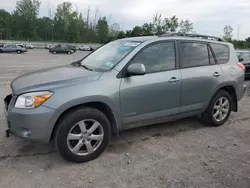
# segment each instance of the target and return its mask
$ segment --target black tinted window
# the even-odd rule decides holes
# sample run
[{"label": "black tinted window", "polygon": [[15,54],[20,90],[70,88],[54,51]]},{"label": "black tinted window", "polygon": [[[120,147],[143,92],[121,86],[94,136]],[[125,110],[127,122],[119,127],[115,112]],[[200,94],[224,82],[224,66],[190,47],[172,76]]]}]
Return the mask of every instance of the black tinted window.
[{"label": "black tinted window", "polygon": [[229,58],[229,49],[227,45],[226,45],[211,43],[211,46],[214,52],[218,63],[220,64],[227,63]]},{"label": "black tinted window", "polygon": [[149,73],[161,71],[170,70],[175,68],[175,46],[174,42],[165,42],[163,43],[159,43],[151,45],[140,52],[139,53],[132,61],[132,63],[137,63],[144,64],[146,68],[146,72]]},{"label": "black tinted window", "polygon": [[209,59],[208,48],[206,44],[200,43],[182,42],[184,43],[180,43],[181,55],[181,68],[185,68],[199,66],[209,65]]}]

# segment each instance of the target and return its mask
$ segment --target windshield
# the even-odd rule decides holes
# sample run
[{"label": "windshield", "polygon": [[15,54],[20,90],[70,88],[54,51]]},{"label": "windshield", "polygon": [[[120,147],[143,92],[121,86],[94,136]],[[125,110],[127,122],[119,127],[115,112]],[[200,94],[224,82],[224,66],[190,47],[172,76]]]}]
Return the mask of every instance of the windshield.
[{"label": "windshield", "polygon": [[83,65],[93,70],[100,71],[106,71],[110,70],[116,65],[127,55],[135,48],[140,44],[140,42],[136,42],[130,41],[130,42],[123,40],[118,40],[111,42],[99,48],[95,51],[85,58],[83,60],[80,65]]}]

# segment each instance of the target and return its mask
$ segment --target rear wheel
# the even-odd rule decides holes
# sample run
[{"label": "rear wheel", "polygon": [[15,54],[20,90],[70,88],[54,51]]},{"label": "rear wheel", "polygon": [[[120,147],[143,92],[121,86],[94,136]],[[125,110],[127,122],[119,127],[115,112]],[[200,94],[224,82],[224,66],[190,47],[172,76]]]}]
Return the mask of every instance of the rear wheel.
[{"label": "rear wheel", "polygon": [[204,113],[202,115],[202,119],[206,124],[215,126],[219,126],[224,124],[228,119],[231,113],[231,109],[233,102],[231,95],[227,92],[223,90],[219,90],[214,96],[211,101],[208,107]]},{"label": "rear wheel", "polygon": [[62,118],[58,125],[58,128],[56,132],[55,139],[55,145],[57,150],[64,159],[71,162],[78,162],[76,163],[86,162],[92,160],[96,158],[103,153],[106,148],[108,144],[111,132],[110,128],[110,124],[107,117],[100,111],[96,109],[92,108],[84,108],[82,109],[78,109],[73,111]]},{"label": "rear wheel", "polygon": [[54,54],[56,54],[56,51],[51,52]]},{"label": "rear wheel", "polygon": [[17,50],[17,53],[20,54],[22,52],[19,50]]},{"label": "rear wheel", "polygon": [[67,54],[70,55],[71,55],[71,51],[68,51]]}]

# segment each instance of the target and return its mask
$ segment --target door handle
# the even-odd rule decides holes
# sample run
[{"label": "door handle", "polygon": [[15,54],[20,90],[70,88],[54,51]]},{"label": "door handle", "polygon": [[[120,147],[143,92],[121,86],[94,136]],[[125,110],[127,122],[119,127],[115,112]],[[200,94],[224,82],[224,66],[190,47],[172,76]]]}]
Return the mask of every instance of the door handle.
[{"label": "door handle", "polygon": [[168,82],[173,83],[180,81],[181,80],[175,77],[173,77],[169,80],[168,81]]},{"label": "door handle", "polygon": [[216,72],[212,75],[215,77],[219,77],[221,74],[217,72]]}]

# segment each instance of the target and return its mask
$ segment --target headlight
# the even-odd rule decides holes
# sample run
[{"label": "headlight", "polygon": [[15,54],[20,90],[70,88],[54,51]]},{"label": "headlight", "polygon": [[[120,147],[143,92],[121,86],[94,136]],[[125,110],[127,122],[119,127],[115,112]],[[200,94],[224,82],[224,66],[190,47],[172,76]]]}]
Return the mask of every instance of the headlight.
[{"label": "headlight", "polygon": [[39,106],[43,103],[53,95],[53,93],[48,91],[44,91],[42,92],[38,92],[26,93],[19,96],[16,101],[15,106],[17,108],[24,108],[28,109],[35,108]]}]

